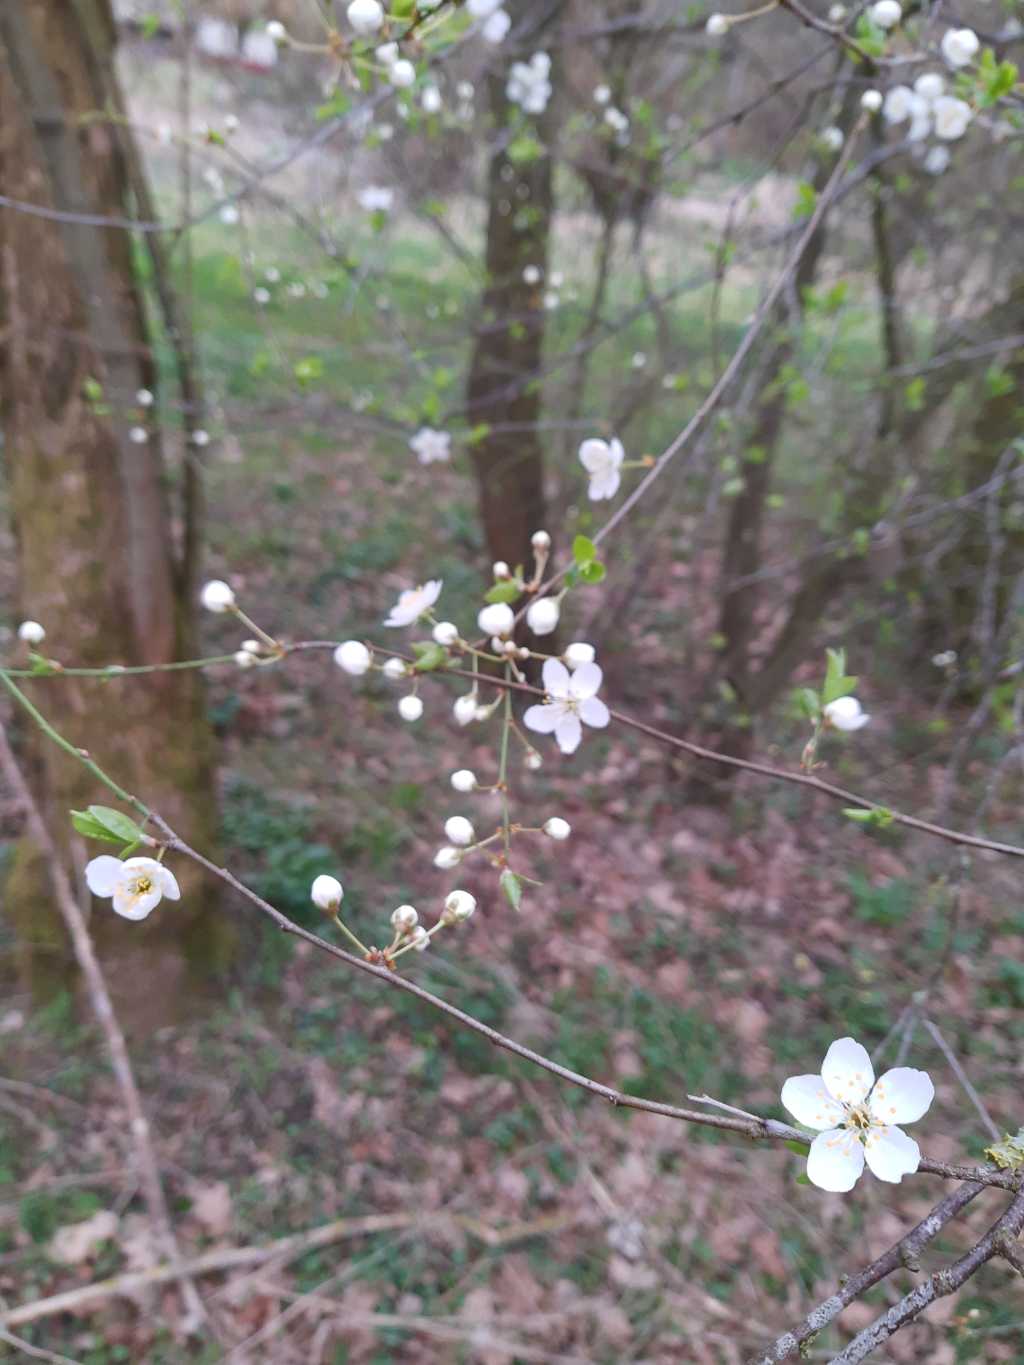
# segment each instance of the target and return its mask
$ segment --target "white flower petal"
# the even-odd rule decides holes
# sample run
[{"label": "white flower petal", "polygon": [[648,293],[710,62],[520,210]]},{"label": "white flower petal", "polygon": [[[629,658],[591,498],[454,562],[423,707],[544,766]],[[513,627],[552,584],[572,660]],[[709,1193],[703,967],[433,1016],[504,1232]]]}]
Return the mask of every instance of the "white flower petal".
[{"label": "white flower petal", "polygon": [[585,724],[595,728],[604,728],[609,724],[610,718],[609,710],[603,701],[595,697],[588,697],[581,701],[578,709],[580,717]]},{"label": "white flower petal", "polygon": [[610,461],[610,450],[608,444],[603,440],[592,438],[584,441],[579,448],[578,458],[585,469],[590,473],[604,472],[608,468]]},{"label": "white flower petal", "polygon": [[136,894],[127,886],[121,886],[114,892],[112,904],[116,913],[125,918],[134,921],[143,921],[161,901],[163,893],[159,884],[154,884],[151,890],[143,895]]},{"label": "white flower petal", "polygon": [[618,438],[613,438],[609,445],[609,454],[612,465],[617,469],[623,462],[625,455],[624,447]]},{"label": "white flower petal", "polygon": [[572,676],[571,687],[571,692],[574,697],[581,700],[595,695],[601,687],[603,677],[602,668],[595,663],[584,663],[577,667]]},{"label": "white flower petal", "polygon": [[160,875],[160,879],[163,895],[169,899],[177,901],[181,896],[180,888],[176,878],[172,872],[166,867],[161,865]]},{"label": "white flower petal", "polygon": [[87,885],[94,895],[105,898],[113,896],[122,878],[124,866],[122,861],[110,855],[102,855],[88,862],[85,870]]},{"label": "white flower petal", "polygon": [[890,1183],[899,1183],[904,1175],[914,1173],[918,1168],[921,1156],[918,1144],[898,1127],[879,1127],[870,1129],[867,1137],[864,1152],[868,1166],[877,1178]]},{"label": "white flower petal", "polygon": [[928,1110],[934,1097],[934,1086],[928,1073],[914,1068],[900,1067],[887,1071],[878,1081],[871,1094],[869,1105],[872,1116],[884,1125],[913,1122],[921,1118]]},{"label": "white flower petal", "polygon": [[865,1048],[849,1036],[832,1042],[822,1066],[822,1078],[829,1092],[834,1098],[851,1105],[857,1105],[865,1099],[874,1082],[874,1073],[870,1058]]},{"label": "white flower petal", "polygon": [[527,709],[524,715],[524,724],[530,729],[538,733],[549,734],[554,732],[559,722],[565,714],[564,707],[553,705],[534,705]]},{"label": "white flower petal", "polygon": [[559,718],[555,731],[555,737],[560,750],[565,754],[573,754],[579,746],[582,736],[582,727],[578,716],[570,712],[566,712]]},{"label": "white flower petal", "polygon": [[862,1173],[865,1159],[864,1149],[857,1137],[845,1129],[831,1129],[820,1133],[812,1142],[807,1163],[807,1177],[814,1185],[831,1192],[846,1192],[853,1188]]},{"label": "white flower petal", "polygon": [[617,492],[621,482],[621,477],[617,469],[610,468],[592,476],[588,489],[588,496],[592,501],[611,499]]},{"label": "white flower petal", "polygon": [[544,662],[542,677],[545,690],[551,697],[561,699],[568,698],[570,694],[570,674],[563,664],[557,659],[549,659]]},{"label": "white flower petal", "polygon": [[819,1131],[835,1128],[845,1117],[845,1109],[828,1094],[821,1076],[808,1074],[789,1078],[782,1087],[781,1102],[788,1111],[799,1123]]}]

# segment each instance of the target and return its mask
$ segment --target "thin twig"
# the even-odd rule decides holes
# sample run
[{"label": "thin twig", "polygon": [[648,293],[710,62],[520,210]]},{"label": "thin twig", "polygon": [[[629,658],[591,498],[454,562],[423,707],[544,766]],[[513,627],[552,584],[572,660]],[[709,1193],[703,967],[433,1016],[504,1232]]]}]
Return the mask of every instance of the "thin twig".
[{"label": "thin twig", "polygon": [[999,1141],[1002,1135],[1000,1130],[993,1120],[979,1094],[967,1075],[963,1067],[938,1028],[930,1019],[922,1018],[923,1025],[942,1052],[944,1057],[978,1114],[991,1139],[995,1142]]}]

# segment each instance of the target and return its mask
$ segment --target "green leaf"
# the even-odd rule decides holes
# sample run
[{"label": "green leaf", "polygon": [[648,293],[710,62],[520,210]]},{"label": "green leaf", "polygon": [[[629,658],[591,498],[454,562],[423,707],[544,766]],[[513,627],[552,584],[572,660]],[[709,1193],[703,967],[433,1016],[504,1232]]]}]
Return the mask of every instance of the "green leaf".
[{"label": "green leaf", "polygon": [[1011,1137],[1008,1133],[1002,1142],[995,1143],[986,1149],[984,1154],[1001,1169],[1017,1169],[1024,1166],[1024,1127],[1020,1127],[1016,1136]]},{"label": "green leaf", "polygon": [[826,675],[821,697],[822,705],[826,706],[840,697],[850,695],[856,689],[858,677],[846,675],[846,658],[844,649],[835,650],[826,649],[827,660]]},{"label": "green leaf", "polygon": [[596,546],[591,539],[583,535],[578,535],[573,539],[572,550],[575,561],[581,565],[594,560],[596,556]]},{"label": "green leaf", "polygon": [[444,647],[438,643],[433,641],[413,642],[412,648],[417,657],[416,661],[413,667],[415,672],[422,672],[433,671],[441,667],[447,662],[448,656]]},{"label": "green leaf", "polygon": [[502,580],[492,586],[485,595],[485,602],[490,603],[513,603],[520,595],[521,589],[514,580]]},{"label": "green leaf", "polygon": [[595,584],[600,582],[606,577],[606,569],[603,563],[596,560],[592,560],[581,565],[579,570],[580,578],[588,584]]},{"label": "green leaf", "polygon": [[797,703],[811,721],[817,721],[820,715],[821,709],[820,698],[814,689],[805,687],[797,690]]},{"label": "green leaf", "polygon": [[844,808],[843,812],[846,817],[852,821],[873,828],[888,828],[893,824],[895,818],[893,812],[885,807],[879,806],[868,809],[854,808]]},{"label": "green leaf", "polygon": [[797,197],[793,210],[793,217],[798,219],[804,217],[809,217],[814,211],[817,203],[818,195],[813,185],[807,182],[801,182],[797,188]]},{"label": "green leaf", "polygon": [[134,820],[118,810],[97,805],[89,805],[87,813],[98,825],[102,827],[113,840],[124,843],[133,843],[143,839],[143,832]]},{"label": "green leaf", "polygon": [[805,1157],[809,1155],[810,1148],[808,1144],[794,1140],[785,1142],[784,1146],[788,1150],[800,1156]]},{"label": "green leaf", "polygon": [[500,882],[500,887],[513,910],[519,911],[521,906],[523,887],[522,879],[509,868],[501,873]]},{"label": "green leaf", "polygon": [[79,834],[86,838],[120,844],[124,841],[110,833],[106,828],[93,819],[90,813],[72,810],[70,814],[73,827]]}]

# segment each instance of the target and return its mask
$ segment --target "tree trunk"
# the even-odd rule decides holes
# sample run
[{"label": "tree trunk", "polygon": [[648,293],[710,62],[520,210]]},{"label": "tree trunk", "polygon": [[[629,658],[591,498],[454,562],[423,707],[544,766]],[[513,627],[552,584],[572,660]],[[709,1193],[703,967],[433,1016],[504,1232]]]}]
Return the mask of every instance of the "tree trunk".
[{"label": "tree trunk", "polygon": [[[467,388],[467,414],[472,425],[487,429],[472,448],[482,521],[490,559],[530,567],[532,533],[544,526],[543,449],[537,428],[542,408],[541,374],[545,329],[544,297],[553,206],[553,121],[549,115],[524,120],[527,133],[537,142],[537,156],[522,158],[522,142],[511,133],[523,117],[505,95],[507,72],[497,70],[489,79],[490,104],[494,117],[494,147],[488,170],[488,214],[485,265],[486,283],[479,314]],[[509,48],[508,58],[528,58],[540,43],[536,29],[560,7],[551,0],[534,1],[533,12],[524,16],[532,47]],[[528,266],[540,270],[538,283],[523,277]]]},{"label": "tree trunk", "polygon": [[[3,0],[0,16],[0,181],[11,198],[69,215],[60,220],[21,210],[0,210],[0,395],[22,611],[47,626],[46,655],[78,664],[160,664],[176,659],[193,626],[194,605],[181,596],[159,433],[136,445],[128,431],[146,420],[134,397],[140,388],[156,391],[155,369],[127,231],[76,221],[74,215],[132,216],[122,130],[91,117],[106,104],[100,74],[107,70],[115,33],[108,0],[76,5],[63,0]],[[109,680],[58,678],[32,685],[33,698],[63,733],[161,812],[190,840],[210,848],[216,825],[212,742],[198,673],[183,671]],[[143,925],[129,925],[98,906],[92,928],[120,1005],[136,1028],[173,1018],[182,1005],[182,982],[191,967],[207,973],[223,964],[232,936],[214,915],[212,890],[182,866],[183,905],[162,907]],[[39,853],[26,843],[19,848],[3,901],[19,935],[21,965],[27,982],[42,995],[69,981],[71,959],[58,916],[51,913]],[[86,848],[71,834],[67,810],[108,799],[84,770],[32,731],[22,735],[37,799],[80,887],[84,860],[108,849]]]}]

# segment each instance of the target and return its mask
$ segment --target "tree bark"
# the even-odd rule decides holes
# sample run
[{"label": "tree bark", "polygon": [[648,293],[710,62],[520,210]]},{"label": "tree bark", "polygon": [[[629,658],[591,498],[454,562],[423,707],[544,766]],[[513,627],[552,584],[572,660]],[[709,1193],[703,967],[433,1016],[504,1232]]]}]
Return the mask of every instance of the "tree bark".
[{"label": "tree bark", "polygon": [[[134,396],[141,387],[156,391],[156,374],[128,233],[74,220],[74,214],[132,216],[123,130],[92,116],[107,105],[99,74],[108,68],[114,27],[108,0],[85,7],[60,0],[5,0],[0,9],[0,180],[10,197],[70,215],[60,220],[9,209],[0,211],[0,398],[23,613],[44,622],[49,636],[42,652],[77,664],[160,664],[176,659],[194,624],[194,604],[182,596],[159,432],[151,430],[146,444],[132,443],[129,429],[146,423]],[[34,699],[74,743],[87,748],[127,786],[192,830],[192,837],[209,847],[216,828],[212,742],[198,673],[185,671],[109,680],[58,678],[33,686]],[[91,926],[122,1013],[137,1028],[172,1018],[181,1007],[183,981],[193,967],[207,973],[224,963],[231,935],[212,914],[212,889],[186,873],[182,906],[160,910],[143,925],[126,926],[104,908]],[[18,851],[3,901],[19,935],[21,964],[27,983],[44,996],[69,981],[71,957],[58,916],[51,910],[40,852],[24,842]],[[67,811],[103,799],[81,767],[27,733],[22,738],[36,799],[79,888],[84,860],[101,851],[72,837]]]}]

